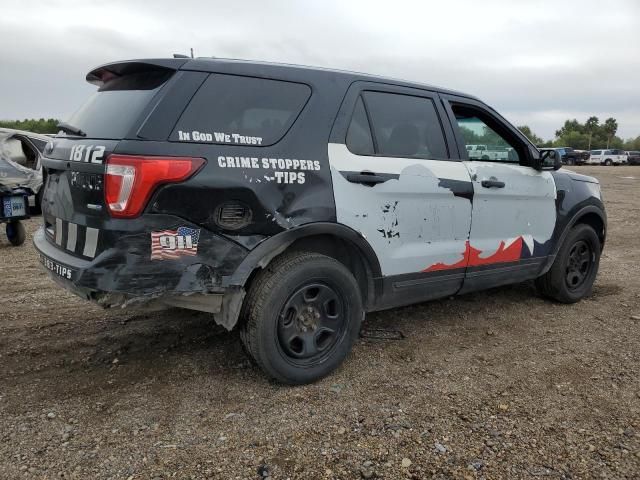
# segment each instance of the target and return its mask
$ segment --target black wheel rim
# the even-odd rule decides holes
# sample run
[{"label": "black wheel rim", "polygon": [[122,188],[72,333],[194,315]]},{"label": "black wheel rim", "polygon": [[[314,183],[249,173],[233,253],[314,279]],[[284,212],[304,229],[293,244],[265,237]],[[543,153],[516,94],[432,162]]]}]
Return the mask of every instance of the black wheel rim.
[{"label": "black wheel rim", "polygon": [[594,258],[593,251],[589,243],[583,240],[580,240],[573,244],[569,252],[565,279],[567,286],[570,290],[575,290],[581,287],[589,277],[593,268]]},{"label": "black wheel rim", "polygon": [[345,331],[346,313],[344,301],[341,295],[332,287],[323,283],[309,283],[296,291],[288,298],[278,316],[277,332],[278,344],[281,351],[289,362],[299,365],[311,365],[319,363],[329,356]]}]

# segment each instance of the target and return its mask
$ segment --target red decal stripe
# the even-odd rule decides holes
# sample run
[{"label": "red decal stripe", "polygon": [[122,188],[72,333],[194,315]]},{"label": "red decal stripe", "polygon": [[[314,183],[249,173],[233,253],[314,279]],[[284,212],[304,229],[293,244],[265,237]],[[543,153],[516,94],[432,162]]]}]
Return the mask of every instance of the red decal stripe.
[{"label": "red decal stripe", "polygon": [[518,261],[521,257],[523,242],[523,237],[518,237],[515,241],[508,246],[506,246],[504,241],[501,241],[497,251],[488,257],[484,258],[480,257],[481,251],[471,246],[467,239],[465,246],[465,250],[462,254],[463,258],[457,262],[452,264],[446,264],[442,262],[438,262],[423,270],[423,272],[430,272],[455,269],[468,267],[511,262]]}]

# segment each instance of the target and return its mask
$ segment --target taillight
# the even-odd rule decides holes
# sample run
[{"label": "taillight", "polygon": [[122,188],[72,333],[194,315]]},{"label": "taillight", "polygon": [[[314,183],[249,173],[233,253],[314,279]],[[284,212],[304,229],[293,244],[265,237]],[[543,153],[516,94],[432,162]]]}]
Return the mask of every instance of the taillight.
[{"label": "taillight", "polygon": [[112,154],[107,158],[105,180],[105,198],[108,211],[112,217],[127,218],[138,216],[142,212],[155,188],[162,184],[180,182],[185,180],[197,171],[206,161],[202,158],[125,155]]}]

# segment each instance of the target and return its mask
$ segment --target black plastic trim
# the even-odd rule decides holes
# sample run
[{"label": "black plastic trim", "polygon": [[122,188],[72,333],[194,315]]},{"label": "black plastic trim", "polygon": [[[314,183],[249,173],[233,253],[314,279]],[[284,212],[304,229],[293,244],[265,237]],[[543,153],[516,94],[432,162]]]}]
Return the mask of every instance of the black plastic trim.
[{"label": "black plastic trim", "polygon": [[327,234],[350,241],[358,247],[363,254],[371,270],[373,278],[382,276],[380,265],[376,255],[369,243],[356,231],[342,224],[326,222],[307,224],[287,230],[266,239],[253,249],[241,263],[225,285],[244,286],[253,271],[260,267],[264,268],[273,258],[281,253],[296,240],[310,236]]}]

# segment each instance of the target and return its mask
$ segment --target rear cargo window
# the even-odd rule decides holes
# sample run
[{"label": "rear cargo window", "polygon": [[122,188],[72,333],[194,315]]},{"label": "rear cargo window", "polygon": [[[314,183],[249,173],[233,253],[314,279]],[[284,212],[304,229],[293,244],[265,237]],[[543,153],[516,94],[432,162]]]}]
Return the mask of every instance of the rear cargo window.
[{"label": "rear cargo window", "polygon": [[151,71],[134,73],[114,78],[105,82],[67,122],[85,132],[88,138],[107,139],[122,139],[127,135],[139,118],[143,110],[149,103],[152,98],[171,75],[172,70],[161,69]]},{"label": "rear cargo window", "polygon": [[289,82],[257,78],[212,73],[195,95],[179,120],[171,136],[171,140],[223,144],[262,146],[272,145],[281,139],[299,115],[310,96],[311,90],[307,85]]}]

